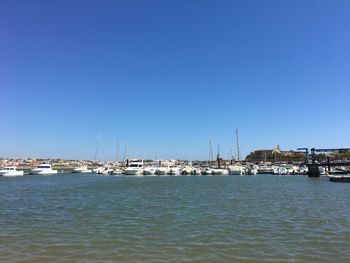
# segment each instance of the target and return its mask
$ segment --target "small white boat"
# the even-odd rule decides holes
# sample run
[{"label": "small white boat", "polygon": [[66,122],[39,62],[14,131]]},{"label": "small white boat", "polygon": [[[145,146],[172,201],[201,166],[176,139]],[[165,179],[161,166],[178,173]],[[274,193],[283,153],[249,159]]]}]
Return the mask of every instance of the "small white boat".
[{"label": "small white boat", "polygon": [[192,172],[194,168],[191,166],[184,166],[186,167],[182,167],[181,172],[182,175],[191,175]]},{"label": "small white boat", "polygon": [[174,175],[172,176],[179,175],[180,175],[181,171],[179,167],[170,167],[170,168],[167,174],[170,175]]},{"label": "small white boat", "polygon": [[208,167],[206,168],[205,168],[201,170],[201,174],[204,175],[211,176],[212,174],[212,169]]},{"label": "small white boat", "polygon": [[303,165],[299,167],[299,174],[302,175],[307,175],[308,171],[308,167],[305,165]]},{"label": "small white boat", "polygon": [[37,168],[31,169],[30,174],[37,175],[46,175],[57,174],[57,170],[53,170],[51,165],[47,163],[41,163]]},{"label": "small white boat", "polygon": [[281,165],[282,166],[275,166],[273,167],[274,175],[285,175],[289,174],[287,168],[285,166]]},{"label": "small white boat", "polygon": [[131,162],[128,167],[124,170],[124,173],[127,175],[138,175],[138,176],[142,175],[143,169],[143,162]]},{"label": "small white boat", "polygon": [[9,166],[2,168],[0,171],[0,176],[23,176],[23,171],[17,171],[15,166]]},{"label": "small white boat", "polygon": [[243,166],[239,165],[231,165],[233,166],[229,166],[228,169],[230,175],[241,175],[245,174],[245,170]]},{"label": "small white boat", "polygon": [[80,166],[75,168],[74,168],[72,172],[75,173],[90,173],[93,171],[89,169],[88,170],[87,166]]},{"label": "small white boat", "polygon": [[201,175],[201,171],[200,168],[194,167],[193,168],[193,169],[190,174],[195,176],[200,175]]},{"label": "small white boat", "polygon": [[246,174],[251,175],[256,175],[258,172],[258,166],[254,164],[250,164],[246,165]]},{"label": "small white boat", "polygon": [[117,168],[112,170],[108,173],[111,175],[122,175],[123,174],[123,170]]},{"label": "small white boat", "polygon": [[273,167],[265,165],[262,165],[258,166],[257,170],[258,174],[274,174],[274,170]]},{"label": "small white boat", "polygon": [[158,168],[151,166],[147,166],[149,167],[144,167],[143,171],[142,172],[143,175],[148,175],[150,176],[155,175],[156,169]]},{"label": "small white boat", "polygon": [[167,167],[159,167],[155,170],[155,174],[158,175],[167,175],[169,173],[170,169]]},{"label": "small white boat", "polygon": [[229,173],[230,172],[226,169],[216,168],[218,169],[212,169],[212,175],[228,175]]},{"label": "small white boat", "polygon": [[100,167],[96,169],[93,171],[97,174],[102,175],[108,175],[112,170],[113,172],[113,170],[107,167]]}]

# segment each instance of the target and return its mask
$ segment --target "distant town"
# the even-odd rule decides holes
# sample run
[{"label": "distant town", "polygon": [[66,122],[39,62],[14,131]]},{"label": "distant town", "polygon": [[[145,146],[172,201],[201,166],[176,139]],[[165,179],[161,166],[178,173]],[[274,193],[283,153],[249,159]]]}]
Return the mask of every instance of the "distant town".
[{"label": "distant town", "polygon": [[[282,150],[278,144],[274,149],[262,149],[256,150],[247,155],[245,158],[241,160],[236,158],[228,159],[223,159],[218,155],[210,160],[198,160],[194,161],[184,160],[142,160],[146,163],[161,162],[165,165],[182,165],[190,163],[194,165],[210,164],[214,165],[218,165],[218,162],[221,162],[221,165],[229,165],[236,162],[265,163],[305,163],[307,157],[304,151],[292,150]],[[115,166],[126,165],[127,160],[104,161],[96,160],[69,160],[61,158],[26,158],[0,157],[0,166],[16,166],[20,168],[29,168],[36,167],[42,163],[50,163],[53,167],[60,168],[71,168],[81,166],[97,167],[102,166]],[[328,154],[324,153],[318,153],[315,157],[318,162],[326,161],[330,156],[332,160],[341,160],[346,161],[350,160],[350,150],[339,150],[337,151],[333,151]],[[129,160],[133,160],[133,158],[129,158]]]}]

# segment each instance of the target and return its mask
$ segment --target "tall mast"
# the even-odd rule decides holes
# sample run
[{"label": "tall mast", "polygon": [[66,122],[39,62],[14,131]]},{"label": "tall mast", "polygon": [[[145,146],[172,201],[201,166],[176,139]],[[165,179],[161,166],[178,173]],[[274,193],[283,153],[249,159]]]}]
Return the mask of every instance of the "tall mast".
[{"label": "tall mast", "polygon": [[97,160],[97,158],[99,150],[100,145],[100,141],[101,137],[100,139],[100,134],[98,134],[98,140],[96,149],[95,154],[95,158],[94,158],[96,162]]},{"label": "tall mast", "polygon": [[240,153],[239,144],[238,129],[236,129],[236,139],[237,153],[237,160],[240,161]]},{"label": "tall mast", "polygon": [[230,151],[231,162],[235,161],[234,160],[233,153],[231,145],[229,149]]},{"label": "tall mast", "polygon": [[218,144],[217,157],[217,159],[220,158],[220,144]]},{"label": "tall mast", "polygon": [[126,142],[125,149],[124,150],[123,161],[125,161],[126,157],[127,150],[128,142]]},{"label": "tall mast", "polygon": [[212,147],[211,138],[209,135],[209,161],[213,161],[213,154]]},{"label": "tall mast", "polygon": [[116,149],[116,160],[118,164],[119,161],[119,140],[117,140]]},{"label": "tall mast", "polygon": [[217,159],[218,168],[220,169],[221,168],[220,163],[220,144],[218,144]]}]

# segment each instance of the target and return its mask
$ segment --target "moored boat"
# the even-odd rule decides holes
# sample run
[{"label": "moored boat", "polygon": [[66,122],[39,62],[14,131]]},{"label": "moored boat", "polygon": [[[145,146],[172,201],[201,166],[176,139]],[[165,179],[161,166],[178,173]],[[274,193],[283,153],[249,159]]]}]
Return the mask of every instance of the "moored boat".
[{"label": "moored boat", "polygon": [[89,169],[88,170],[87,166],[80,166],[75,168],[74,168],[72,172],[73,173],[90,173],[93,171]]},{"label": "moored boat", "polygon": [[265,165],[260,165],[262,166],[258,166],[257,170],[258,174],[274,174],[274,170],[273,167]]},{"label": "moored boat", "polygon": [[143,171],[142,172],[143,175],[147,175],[151,176],[155,175],[155,173],[157,169],[158,168],[151,166],[147,166],[149,167],[144,167]]},{"label": "moored boat", "polygon": [[110,172],[109,170],[108,174],[113,175],[122,175],[124,173],[122,169],[116,168],[114,169],[110,169]]},{"label": "moored boat", "polygon": [[43,163],[38,166],[38,167],[31,170],[30,173],[30,174],[37,175],[48,175],[57,174],[57,170],[53,170],[51,165],[47,163]]},{"label": "moored boat", "polygon": [[245,170],[243,166],[239,165],[232,165],[228,167],[229,174],[232,175],[241,175],[245,174]]},{"label": "moored boat", "polygon": [[22,171],[18,171],[15,166],[9,166],[1,168],[0,172],[0,176],[23,176],[24,172]]},{"label": "moored boat", "polygon": [[196,175],[201,175],[201,171],[200,168],[196,167],[193,167],[193,169],[190,174],[193,175],[198,176]]},{"label": "moored boat", "polygon": [[174,175],[172,176],[179,175],[180,175],[180,171],[181,172],[179,167],[170,167],[170,171],[169,169],[168,175]]},{"label": "moored boat", "polygon": [[329,180],[332,182],[350,182],[350,174],[346,174],[348,175],[328,175]]},{"label": "moored boat", "polygon": [[169,173],[170,169],[169,167],[159,167],[155,170],[155,174],[158,175],[167,175]]},{"label": "moored boat", "polygon": [[216,168],[217,169],[212,169],[212,175],[217,175],[215,176],[220,175],[228,175],[229,173],[230,172],[226,169]]},{"label": "moored boat", "polygon": [[95,173],[101,175],[106,175],[110,174],[113,170],[114,169],[110,169],[110,168],[106,166],[104,167],[100,167],[94,170]]},{"label": "moored boat", "polygon": [[181,175],[190,175],[193,170],[193,167],[191,166],[185,166],[181,168]]},{"label": "moored boat", "polygon": [[127,175],[137,175],[139,176],[144,174],[142,174],[143,170],[143,162],[139,161],[137,162],[131,162],[128,167],[124,170],[124,173]]},{"label": "moored boat", "polygon": [[201,170],[201,174],[204,175],[211,176],[212,174],[212,169],[208,167],[206,168],[205,168]]}]

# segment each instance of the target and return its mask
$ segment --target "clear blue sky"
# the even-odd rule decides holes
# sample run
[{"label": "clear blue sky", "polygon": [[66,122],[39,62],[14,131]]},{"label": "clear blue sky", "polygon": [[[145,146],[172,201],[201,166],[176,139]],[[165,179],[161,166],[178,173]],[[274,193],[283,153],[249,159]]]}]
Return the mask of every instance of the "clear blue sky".
[{"label": "clear blue sky", "polygon": [[228,158],[229,148],[233,143],[236,127],[240,130],[241,148],[244,156],[254,149],[271,148],[280,143],[282,149],[294,149],[298,147],[350,147],[350,1],[310,1],[306,0],[280,1],[152,1],[94,1],[82,0],[30,1],[2,0],[0,4],[0,75],[1,107],[0,156],[23,157],[27,156],[75,158],[94,158],[98,133],[102,135],[99,159],[115,159],[117,139],[123,146],[128,140],[128,157],[143,157],[204,159],[208,158],[208,136],[212,138],[214,155],[219,144],[224,158]]}]

